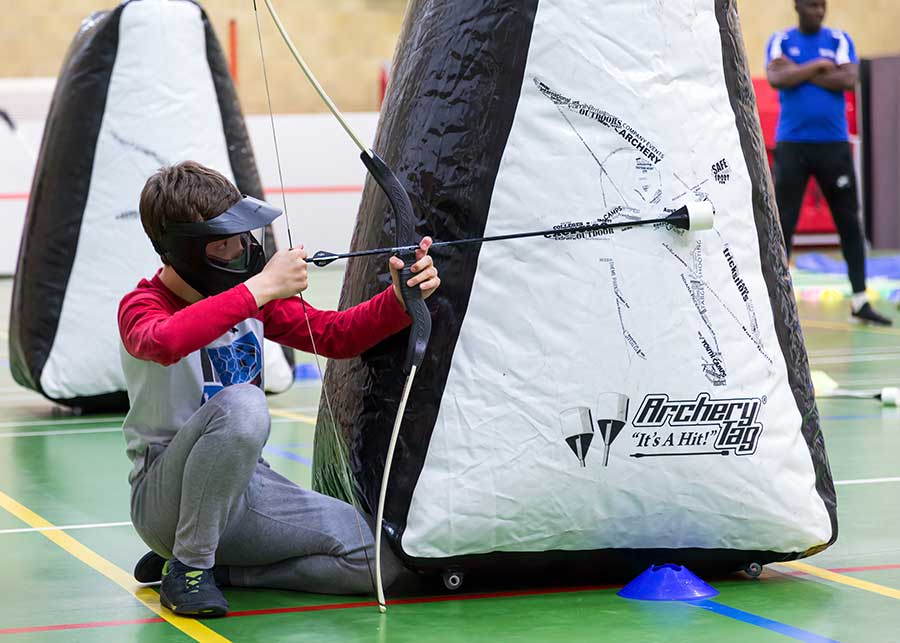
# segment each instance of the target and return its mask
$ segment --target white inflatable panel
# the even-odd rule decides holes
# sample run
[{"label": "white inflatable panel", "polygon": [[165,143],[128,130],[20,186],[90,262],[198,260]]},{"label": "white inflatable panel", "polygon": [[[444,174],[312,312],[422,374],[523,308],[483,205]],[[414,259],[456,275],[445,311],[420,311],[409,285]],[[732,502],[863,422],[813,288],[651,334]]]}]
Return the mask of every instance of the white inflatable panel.
[{"label": "white inflatable panel", "polygon": [[634,229],[577,243],[560,241],[552,255],[513,243],[486,244],[481,250],[475,282],[425,461],[412,497],[401,547],[411,557],[438,558],[482,553],[639,548],[720,548],[738,550],[805,551],[831,538],[829,513],[816,490],[810,451],[800,432],[801,418],[792,395],[761,268],[748,173],[723,74],[722,46],[712,0],[675,0],[647,3],[619,0],[541,0],[518,107],[494,190],[486,236],[553,226],[564,216],[603,211],[613,220],[654,215],[708,198],[717,211],[714,231],[679,233],[664,227]]},{"label": "white inflatable panel", "polygon": [[[191,159],[217,169],[234,182],[217,96],[206,54],[206,37],[199,7],[193,3],[144,0],[128,4],[123,10],[119,30],[119,42],[100,133],[98,137],[92,177],[74,261],[53,345],[40,377],[41,388],[48,397],[62,399],[90,396],[126,388],[119,358],[119,333],[116,325],[118,301],[143,277],[151,277],[161,264],[142,228],[138,213],[139,195],[148,177],[161,166]],[[281,369],[289,367],[282,357]]]}]

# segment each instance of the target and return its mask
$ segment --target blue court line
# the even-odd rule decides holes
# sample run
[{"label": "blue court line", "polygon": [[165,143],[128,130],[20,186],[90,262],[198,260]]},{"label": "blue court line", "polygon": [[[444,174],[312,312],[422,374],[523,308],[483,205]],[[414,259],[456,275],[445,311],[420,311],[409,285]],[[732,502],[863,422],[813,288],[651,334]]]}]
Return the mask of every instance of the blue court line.
[{"label": "blue court line", "polygon": [[805,643],[839,643],[832,639],[747,612],[710,600],[701,601],[686,601],[686,604],[758,627],[769,630]]},{"label": "blue court line", "polygon": [[300,463],[307,466],[312,466],[312,461],[308,458],[287,450],[271,446],[266,446],[263,451],[266,454],[274,455]]}]

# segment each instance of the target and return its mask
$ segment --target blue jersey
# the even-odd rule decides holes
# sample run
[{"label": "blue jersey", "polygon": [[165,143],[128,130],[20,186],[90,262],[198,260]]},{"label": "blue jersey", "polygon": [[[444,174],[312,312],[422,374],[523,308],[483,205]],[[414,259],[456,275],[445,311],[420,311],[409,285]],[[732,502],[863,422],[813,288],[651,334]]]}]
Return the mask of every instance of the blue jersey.
[{"label": "blue jersey", "polygon": [[[805,82],[793,88],[780,90],[781,112],[775,141],[782,142],[825,143],[847,141],[849,137],[844,93],[831,91],[817,86],[810,82]],[[854,44],[848,34],[842,31],[823,27],[817,34],[805,34],[796,28],[787,31],[775,33],[769,40],[766,59],[767,66],[774,59],[786,57],[799,65],[820,58],[832,59],[838,66],[858,62]]]}]

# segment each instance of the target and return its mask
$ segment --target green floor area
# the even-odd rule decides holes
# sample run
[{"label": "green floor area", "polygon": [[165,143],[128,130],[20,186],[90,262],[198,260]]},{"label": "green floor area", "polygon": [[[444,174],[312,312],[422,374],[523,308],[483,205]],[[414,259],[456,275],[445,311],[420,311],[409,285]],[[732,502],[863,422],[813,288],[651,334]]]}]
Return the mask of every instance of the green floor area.
[{"label": "green floor area", "polygon": [[[118,642],[199,641],[419,642],[440,643],[486,641],[768,642],[787,641],[864,643],[900,641],[900,412],[873,401],[821,400],[819,406],[839,499],[840,538],[834,547],[806,561],[813,570],[771,565],[757,581],[741,575],[713,581],[721,595],[705,604],[632,602],[616,596],[616,588],[505,587],[500,578],[481,594],[447,594],[434,585],[409,584],[383,617],[368,597],[335,597],[271,591],[227,590],[233,616],[206,624],[189,636],[163,620],[130,593],[22,520],[22,510],[0,509],[0,641]],[[129,524],[127,473],[129,469],[117,416],[86,418],[57,413],[49,402],[14,385],[7,369],[6,319],[0,329],[0,494],[46,520],[65,529],[69,549],[84,546],[127,574],[145,548]],[[848,325],[846,302],[803,302],[800,307],[812,368],[823,370],[845,387],[864,389],[900,384],[900,328],[876,329]],[[315,415],[320,391],[315,383],[301,382],[287,393],[270,398],[274,426],[265,455],[275,468],[302,484],[309,484],[313,428],[306,418]],[[340,271],[314,272],[309,300],[321,307],[335,306]],[[0,305],[8,310],[11,282],[0,280]],[[878,308],[900,322],[900,314],[884,300]]]}]

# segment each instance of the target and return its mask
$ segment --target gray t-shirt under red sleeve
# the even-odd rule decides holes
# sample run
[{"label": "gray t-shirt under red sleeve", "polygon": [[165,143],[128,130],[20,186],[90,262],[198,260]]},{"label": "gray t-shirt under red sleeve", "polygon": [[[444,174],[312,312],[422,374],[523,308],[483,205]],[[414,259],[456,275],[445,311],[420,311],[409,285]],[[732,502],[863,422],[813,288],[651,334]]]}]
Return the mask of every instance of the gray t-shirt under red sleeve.
[{"label": "gray t-shirt under red sleeve", "polygon": [[252,294],[242,285],[192,304],[180,299],[164,285],[157,274],[152,280],[144,280],[120,302],[118,322],[122,341],[121,357],[131,407],[123,425],[128,456],[135,465],[129,478],[131,482],[142,471],[147,448],[164,448],[183,424],[209,399],[226,386],[245,383],[263,387],[263,337],[297,349],[312,352],[313,342],[320,355],[331,358],[348,358],[359,354],[406,327],[411,321],[390,288],[369,300],[344,311],[323,311],[306,304],[306,314],[299,297],[276,300],[259,309]]}]

